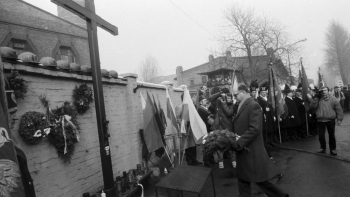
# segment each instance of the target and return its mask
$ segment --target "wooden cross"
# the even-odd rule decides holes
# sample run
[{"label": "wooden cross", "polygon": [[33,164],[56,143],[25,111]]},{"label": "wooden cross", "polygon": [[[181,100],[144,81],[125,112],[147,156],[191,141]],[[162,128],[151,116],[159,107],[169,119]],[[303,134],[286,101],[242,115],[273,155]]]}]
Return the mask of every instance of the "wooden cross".
[{"label": "wooden cross", "polygon": [[113,196],[115,193],[112,164],[108,138],[110,137],[107,127],[108,123],[106,119],[104,100],[101,76],[100,60],[98,47],[97,30],[97,26],[98,26],[107,31],[113,35],[118,35],[118,29],[114,26],[95,14],[94,0],[85,0],[85,8],[76,3],[71,0],[50,0],[54,3],[65,8],[83,18],[87,23],[88,40],[89,44],[90,56],[92,72],[95,103],[97,122],[99,136],[100,150],[102,168],[104,184],[104,191],[108,197]]}]

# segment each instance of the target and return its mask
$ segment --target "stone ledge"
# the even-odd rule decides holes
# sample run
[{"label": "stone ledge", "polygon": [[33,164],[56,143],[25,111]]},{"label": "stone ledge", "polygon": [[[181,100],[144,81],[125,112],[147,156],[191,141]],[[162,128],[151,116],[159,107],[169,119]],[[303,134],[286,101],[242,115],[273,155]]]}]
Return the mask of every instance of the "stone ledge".
[{"label": "stone ledge", "polygon": [[[92,76],[88,75],[87,75],[73,71],[66,71],[58,69],[51,69],[41,68],[38,66],[31,66],[30,64],[22,63],[15,64],[6,62],[3,62],[5,72],[7,70],[15,69],[24,72],[29,73],[33,73],[43,75],[56,77],[61,78],[70,78],[76,80],[88,81],[92,81]],[[105,83],[110,83],[114,84],[127,85],[127,79],[121,78],[114,78],[102,77],[102,82]]]}]

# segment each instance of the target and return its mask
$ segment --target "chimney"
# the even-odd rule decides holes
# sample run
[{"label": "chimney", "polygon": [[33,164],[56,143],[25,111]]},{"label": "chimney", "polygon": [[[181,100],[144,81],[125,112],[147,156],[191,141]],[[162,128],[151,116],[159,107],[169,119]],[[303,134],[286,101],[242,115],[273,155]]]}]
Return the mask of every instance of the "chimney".
[{"label": "chimney", "polygon": [[181,66],[177,66],[176,69],[176,73],[179,74],[182,72],[183,72],[183,67]]},{"label": "chimney", "polygon": [[[58,13],[58,17],[59,17],[72,23],[81,27],[82,27],[86,29],[86,21],[74,13],[71,12],[64,8],[60,6],[57,7]],[[85,7],[85,0],[72,0],[76,3],[84,7]]]},{"label": "chimney", "polygon": [[226,51],[226,57],[233,57],[231,55],[231,51]]},{"label": "chimney", "polygon": [[209,55],[209,62],[212,62],[214,60],[214,56],[212,55],[213,54]]}]

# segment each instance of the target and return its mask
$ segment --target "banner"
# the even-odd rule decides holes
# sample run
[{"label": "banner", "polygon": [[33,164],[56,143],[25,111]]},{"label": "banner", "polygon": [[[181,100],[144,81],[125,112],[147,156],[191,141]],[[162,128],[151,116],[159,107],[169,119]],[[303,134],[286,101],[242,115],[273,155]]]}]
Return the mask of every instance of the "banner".
[{"label": "banner", "polygon": [[145,142],[147,146],[148,151],[151,152],[155,151],[160,148],[163,147],[161,134],[156,120],[156,112],[154,104],[151,97],[147,91],[147,98],[145,108],[143,111],[144,126],[143,127],[144,131],[143,133]]},{"label": "banner", "polygon": [[194,105],[188,90],[185,86],[184,90],[184,94],[182,111],[182,115],[181,132],[186,134],[188,125],[187,124],[188,120],[190,123],[190,127],[194,137],[195,143],[199,143],[198,142],[207,132],[206,126],[205,124],[199,115]]},{"label": "banner", "polygon": [[11,131],[9,127],[9,123],[7,119],[6,109],[6,98],[3,69],[2,59],[0,57],[0,196],[7,197],[21,197],[25,196],[24,188],[22,183],[21,174],[13,141],[13,137]]},{"label": "banner", "polygon": [[270,88],[269,92],[271,100],[272,107],[277,110],[276,111],[277,115],[280,116],[285,113],[284,109],[283,102],[282,92],[275,78],[272,67],[271,69],[270,67],[269,74],[269,88]]}]

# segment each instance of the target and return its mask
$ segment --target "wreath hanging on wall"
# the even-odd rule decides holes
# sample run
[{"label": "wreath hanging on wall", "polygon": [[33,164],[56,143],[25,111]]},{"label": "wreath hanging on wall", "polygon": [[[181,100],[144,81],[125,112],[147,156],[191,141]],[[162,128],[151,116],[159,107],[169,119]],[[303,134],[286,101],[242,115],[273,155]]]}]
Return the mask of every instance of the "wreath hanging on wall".
[{"label": "wreath hanging on wall", "polygon": [[63,159],[65,162],[70,160],[75,148],[75,143],[79,142],[79,130],[78,132],[79,127],[76,119],[77,117],[77,112],[74,106],[71,105],[67,100],[63,105],[64,106],[51,111],[49,108],[49,115],[50,127],[52,130],[48,136],[48,141],[57,149],[57,153],[59,157]]},{"label": "wreath hanging on wall", "polygon": [[20,135],[26,143],[31,144],[29,145],[37,144],[45,137],[50,133],[50,128],[47,123],[46,117],[44,113],[37,112],[33,111],[29,111],[24,114],[20,122],[19,129],[19,133]]},{"label": "wreath hanging on wall", "polygon": [[19,76],[18,71],[16,70],[11,70],[11,74],[9,74],[6,78],[10,86],[10,89],[14,90],[14,91],[16,98],[20,98],[24,99],[24,97],[28,90],[28,87],[25,80]]},{"label": "wreath hanging on wall", "polygon": [[77,111],[75,107],[71,105],[71,103],[67,101],[60,107],[53,110],[51,110],[49,106],[49,102],[46,98],[46,96],[41,96],[39,97],[43,104],[47,109],[47,114],[46,116],[47,122],[50,128],[50,132],[47,136],[49,143],[54,146],[57,150],[58,156],[66,162],[70,160],[75,148],[75,143],[79,142],[79,128],[77,120]]},{"label": "wreath hanging on wall", "polygon": [[74,104],[76,108],[78,113],[81,114],[85,113],[90,107],[90,105],[93,101],[93,92],[91,87],[87,86],[87,84],[83,84],[78,87],[77,85],[73,92]]}]

